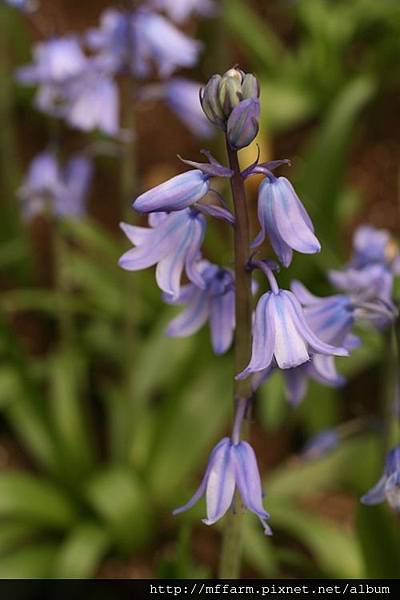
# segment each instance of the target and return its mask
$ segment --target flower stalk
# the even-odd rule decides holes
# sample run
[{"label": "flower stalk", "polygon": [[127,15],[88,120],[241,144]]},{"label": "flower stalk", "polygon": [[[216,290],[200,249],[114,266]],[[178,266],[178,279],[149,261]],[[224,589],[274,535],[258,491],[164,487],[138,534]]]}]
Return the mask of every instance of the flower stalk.
[{"label": "flower stalk", "polygon": [[[250,236],[249,217],[243,178],[240,169],[237,150],[232,149],[227,141],[227,150],[229,165],[233,172],[231,180],[231,189],[235,216],[234,239],[235,291],[235,306],[236,328],[234,351],[234,357],[235,373],[240,373],[247,365],[251,357],[252,341],[251,331],[252,311],[251,272],[248,266],[250,255]],[[244,510],[238,493],[236,493],[234,510],[230,514],[225,526],[221,552],[219,575],[221,579],[234,579],[239,578],[240,572],[242,549],[242,537],[241,533]],[[250,377],[244,380],[235,380],[234,389],[234,403],[236,407],[236,416],[232,438],[233,443],[238,443],[243,419],[245,418],[248,402],[252,394]]]}]

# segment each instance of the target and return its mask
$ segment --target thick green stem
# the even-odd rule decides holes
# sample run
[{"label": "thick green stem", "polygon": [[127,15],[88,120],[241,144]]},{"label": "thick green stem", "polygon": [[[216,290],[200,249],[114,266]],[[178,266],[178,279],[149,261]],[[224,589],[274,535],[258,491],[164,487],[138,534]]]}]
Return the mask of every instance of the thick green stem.
[{"label": "thick green stem", "polygon": [[[234,173],[231,179],[231,186],[235,217],[234,243],[235,269],[235,305],[236,323],[235,346],[235,374],[241,372],[248,364],[251,355],[252,335],[252,313],[251,274],[247,267],[250,253],[250,242],[249,219],[243,178],[240,169],[237,152],[227,144],[227,150],[230,166]],[[241,534],[243,514],[243,509],[239,496],[235,497],[235,507],[226,524],[222,546],[219,577],[232,579],[240,577],[241,553]],[[234,405],[246,404],[251,395],[251,384],[249,378],[239,381],[235,380],[234,391]]]}]

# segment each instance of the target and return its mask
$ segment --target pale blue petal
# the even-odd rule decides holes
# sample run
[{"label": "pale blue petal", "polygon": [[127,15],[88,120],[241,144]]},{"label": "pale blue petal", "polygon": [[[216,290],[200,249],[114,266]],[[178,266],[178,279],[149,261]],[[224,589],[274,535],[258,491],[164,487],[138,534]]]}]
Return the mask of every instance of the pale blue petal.
[{"label": "pale blue petal", "polygon": [[208,475],[206,494],[207,512],[207,519],[202,520],[205,524],[211,525],[221,518],[231,506],[235,489],[235,471],[232,453],[232,444],[228,438],[223,446],[222,444],[215,453],[213,457],[210,471]]},{"label": "pale blue petal", "polygon": [[271,316],[274,322],[275,336],[274,355],[278,366],[282,369],[286,369],[295,367],[309,360],[309,356],[304,338],[296,325],[290,305],[285,296],[284,291],[279,294],[273,294],[270,301],[271,311]]},{"label": "pale blue petal", "polygon": [[210,298],[210,321],[212,344],[215,354],[219,355],[224,353],[228,350],[232,343],[235,324],[235,297],[233,291],[229,291],[222,295],[217,296]]},{"label": "pale blue petal", "polygon": [[238,379],[244,379],[250,373],[260,371],[269,367],[273,357],[275,342],[275,327],[273,318],[271,316],[269,305],[272,293],[267,291],[259,300],[256,308],[253,329],[252,357],[247,368],[235,377]]},{"label": "pale blue petal", "polygon": [[208,293],[192,286],[195,290],[191,297],[187,308],[183,312],[170,322],[167,329],[166,334],[172,337],[184,337],[189,336],[198,331],[207,321],[209,313]]},{"label": "pale blue petal", "polygon": [[361,497],[361,502],[366,505],[374,505],[382,502],[386,499],[385,487],[387,480],[387,476],[383,475],[374,487]]},{"label": "pale blue petal", "polygon": [[193,204],[202,198],[208,193],[209,187],[209,177],[204,175],[200,170],[196,169],[180,174],[140,195],[133,204],[133,207],[139,212],[174,211],[183,209]]}]

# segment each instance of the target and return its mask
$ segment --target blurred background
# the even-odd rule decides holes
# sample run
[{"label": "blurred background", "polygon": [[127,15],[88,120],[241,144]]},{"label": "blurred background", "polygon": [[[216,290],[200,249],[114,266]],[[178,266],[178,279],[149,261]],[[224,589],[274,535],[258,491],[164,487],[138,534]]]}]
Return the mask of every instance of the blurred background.
[{"label": "blurred background", "polygon": [[[27,14],[0,3],[0,149],[1,155],[0,286],[0,577],[127,577],[215,577],[220,545],[220,528],[202,526],[203,504],[174,519],[170,511],[190,498],[202,475],[210,449],[228,431],[232,412],[232,355],[213,356],[207,328],[187,339],[166,338],[163,331],[177,309],[162,303],[152,270],[128,274],[116,265],[127,244],[118,226],[121,219],[142,224],[129,206],[134,195],[185,169],[175,155],[200,161],[199,149],[209,147],[221,161],[225,160],[220,135],[203,140],[181,121],[185,110],[162,100],[155,71],[132,97],[122,76],[116,79],[121,100],[121,122],[126,136],[108,136],[98,131],[81,131],[35,108],[35,88],[18,84],[15,69],[32,62],[32,45],[49,37],[84,32],[98,25],[103,10],[123,5],[111,0],[41,0],[37,13]],[[315,294],[333,293],[326,279],[326,269],[342,266],[349,258],[352,234],[357,224],[367,223],[399,235],[400,89],[400,6],[398,0],[216,0],[216,13],[206,17],[194,14],[175,27],[204,43],[196,66],[174,73],[200,83],[235,64],[257,75],[261,83],[262,120],[258,142],[263,160],[289,158],[293,166],[281,171],[291,179],[311,216],[323,248],[320,256],[296,256],[290,270],[279,275],[282,286],[299,277]],[[245,515],[243,575],[258,577],[397,577],[400,565],[399,525],[387,506],[363,507],[358,499],[380,476],[386,446],[381,434],[388,396],[393,395],[389,338],[370,330],[362,332],[363,346],[338,365],[349,382],[339,390],[311,383],[305,400],[296,408],[288,406],[279,373],[257,392],[251,436],[264,478],[267,510],[272,514],[273,538],[266,538],[253,515]],[[78,152],[91,157],[93,168],[86,216],[56,218],[44,211],[27,220],[21,209],[21,187],[33,158],[56,143],[63,160]],[[350,423],[351,434],[322,458],[307,460],[301,455],[305,442],[320,431]],[[225,224],[211,224],[206,239],[206,256],[229,266],[232,258]],[[254,177],[248,187],[255,232],[257,181]],[[256,160],[256,148],[241,152],[243,165]]]}]

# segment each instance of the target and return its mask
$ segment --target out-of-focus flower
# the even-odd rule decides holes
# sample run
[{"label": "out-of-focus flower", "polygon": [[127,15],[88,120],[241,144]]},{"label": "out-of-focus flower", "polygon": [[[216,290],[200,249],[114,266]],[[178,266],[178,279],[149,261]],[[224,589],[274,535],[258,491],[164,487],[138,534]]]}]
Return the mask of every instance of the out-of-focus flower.
[{"label": "out-of-focus flower", "polygon": [[86,197],[92,174],[92,166],[90,161],[85,157],[77,155],[70,159],[63,170],[60,166],[54,154],[47,152],[42,152],[32,161],[26,178],[18,193],[22,203],[23,214],[26,219],[30,219],[46,210],[56,217],[71,217],[78,218],[84,215],[86,211]]},{"label": "out-of-focus flower", "polygon": [[150,228],[138,227],[122,223],[121,227],[135,248],[127,251],[119,260],[119,264],[123,269],[133,271],[140,270],[157,264],[156,273],[156,278],[159,288],[174,298],[179,297],[181,276],[184,268],[189,279],[200,288],[205,288],[205,282],[198,268],[198,258],[205,231],[206,225],[204,217],[196,210],[189,208],[169,214],[156,213],[149,215],[149,222]]},{"label": "out-of-focus flower", "polygon": [[37,8],[39,3],[38,0],[1,0],[0,4],[3,3],[20,10],[31,12]]},{"label": "out-of-focus flower", "polygon": [[194,135],[199,137],[208,138],[212,136],[213,130],[211,125],[203,113],[199,99],[199,93],[201,88],[201,84],[182,78],[172,78],[164,86],[166,101],[171,108],[178,117]]},{"label": "out-of-focus flower", "polygon": [[199,269],[206,285],[204,289],[192,284],[182,287],[179,296],[175,299],[170,299],[167,295],[163,295],[166,302],[179,305],[184,304],[188,306],[182,313],[172,320],[167,329],[167,335],[174,337],[187,337],[196,332],[209,320],[213,350],[217,354],[222,354],[228,350],[232,342],[235,324],[235,312],[234,279],[232,272],[204,260],[200,262]]},{"label": "out-of-focus flower", "polygon": [[321,458],[333,450],[339,445],[340,439],[338,432],[334,429],[324,429],[307,441],[302,453],[302,457],[307,460],[315,460]]},{"label": "out-of-focus flower", "polygon": [[62,103],[60,113],[70,125],[78,129],[88,132],[96,129],[110,136],[117,136],[119,132],[119,96],[117,87],[114,81],[106,74],[93,68],[88,67],[79,78],[72,79],[63,89],[58,101]]},{"label": "out-of-focus flower", "polygon": [[271,535],[271,530],[267,522],[269,515],[263,508],[263,496],[260,476],[255,455],[251,445],[244,441],[234,444],[229,438],[225,438],[216,445],[211,454],[206,472],[199,488],[188,503],[174,511],[175,515],[189,509],[204,495],[206,496],[207,518],[202,521],[210,526],[223,517],[232,504],[236,487],[238,488],[244,506],[257,515],[263,526],[265,534]]},{"label": "out-of-focus flower", "polygon": [[314,227],[305,209],[290,182],[284,177],[275,178],[272,173],[260,184],[258,200],[258,218],[262,229],[251,246],[256,247],[262,243],[267,235],[274,251],[283,265],[288,268],[292,260],[293,250],[308,254],[318,253],[321,248],[320,244],[314,233]]},{"label": "out-of-focus flower", "polygon": [[269,368],[273,360],[280,369],[291,369],[309,361],[310,355],[315,354],[342,356],[348,356],[348,351],[343,347],[336,347],[323,341],[313,332],[308,324],[303,310],[295,295],[291,291],[281,290],[276,287],[273,291],[265,293],[260,299],[257,304],[253,326],[253,337],[252,356],[248,367],[236,377],[242,379],[253,373]]},{"label": "out-of-focus flower", "polygon": [[34,50],[34,61],[32,65],[20,68],[17,73],[17,79],[22,83],[28,85],[38,85],[36,105],[42,111],[66,120],[71,126],[87,131],[98,129],[109,135],[117,135],[119,131],[119,108],[118,91],[115,83],[104,70],[100,69],[96,61],[85,56],[76,37],[70,36],[63,38],[56,38],[37,45]]},{"label": "out-of-focus flower", "polygon": [[196,64],[201,47],[199,42],[188,37],[162,16],[146,9],[139,9],[135,11],[123,12],[111,9],[104,12],[101,18],[100,27],[89,31],[87,37],[88,46],[98,53],[96,59],[105,68],[113,72],[130,72],[139,77],[144,77],[150,74],[152,63],[156,66],[158,73],[161,77],[169,77],[177,67],[191,67]]},{"label": "out-of-focus flower", "polygon": [[357,228],[353,237],[353,255],[350,264],[353,268],[358,269],[374,264],[384,265],[399,275],[400,263],[399,249],[388,231],[384,229],[378,229],[372,226],[366,225],[362,225]]},{"label": "out-of-focus flower", "polygon": [[386,456],[383,475],[372,489],[367,492],[361,499],[361,503],[368,505],[375,505],[387,501],[390,506],[396,511],[400,511],[400,446],[396,446],[390,450]]},{"label": "out-of-focus flower", "polygon": [[76,36],[68,36],[61,38],[54,38],[47,41],[38,43],[34,48],[33,53],[33,64],[20,68],[17,72],[17,77],[20,82],[29,85],[37,85],[49,83],[62,83],[67,79],[79,75],[86,67],[87,63],[87,59],[82,50]]},{"label": "out-of-focus flower", "polygon": [[208,17],[214,15],[216,11],[216,6],[212,0],[150,0],[150,5],[157,9],[165,11],[169,17],[177,23],[181,23],[190,17],[191,14],[196,14],[200,16]]}]

